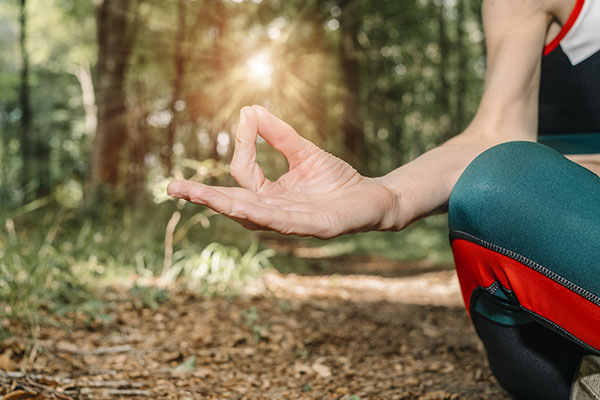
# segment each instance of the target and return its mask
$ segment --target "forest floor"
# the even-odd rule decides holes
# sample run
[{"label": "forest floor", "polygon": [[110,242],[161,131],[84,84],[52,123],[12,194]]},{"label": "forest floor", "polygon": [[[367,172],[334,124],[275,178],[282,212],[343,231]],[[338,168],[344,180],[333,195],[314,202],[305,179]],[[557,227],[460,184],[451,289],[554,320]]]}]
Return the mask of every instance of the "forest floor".
[{"label": "forest floor", "polygon": [[491,375],[483,350],[464,310],[455,273],[449,266],[432,266],[417,263],[410,267],[394,262],[353,256],[354,263],[342,258],[337,262],[345,266],[336,274],[284,274],[274,271],[266,273],[261,289],[250,295],[208,298],[185,292],[169,291],[164,300],[148,303],[125,287],[110,288],[103,293],[103,301],[110,306],[106,318],[97,317],[90,321],[83,314],[68,313],[63,317],[51,316],[55,324],[42,323],[33,336],[23,327],[23,335],[16,334],[0,342],[0,393],[4,400],[27,399],[92,399],[141,398],[164,399],[440,399],[509,399]]}]

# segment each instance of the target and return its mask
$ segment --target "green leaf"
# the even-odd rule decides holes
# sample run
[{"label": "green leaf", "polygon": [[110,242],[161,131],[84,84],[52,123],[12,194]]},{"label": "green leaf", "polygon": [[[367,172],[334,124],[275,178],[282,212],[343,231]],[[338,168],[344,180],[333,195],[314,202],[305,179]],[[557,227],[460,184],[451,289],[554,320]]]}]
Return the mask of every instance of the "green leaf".
[{"label": "green leaf", "polygon": [[196,357],[197,356],[193,355],[188,358],[181,364],[174,368],[174,371],[183,372],[187,372],[196,370],[195,369]]}]

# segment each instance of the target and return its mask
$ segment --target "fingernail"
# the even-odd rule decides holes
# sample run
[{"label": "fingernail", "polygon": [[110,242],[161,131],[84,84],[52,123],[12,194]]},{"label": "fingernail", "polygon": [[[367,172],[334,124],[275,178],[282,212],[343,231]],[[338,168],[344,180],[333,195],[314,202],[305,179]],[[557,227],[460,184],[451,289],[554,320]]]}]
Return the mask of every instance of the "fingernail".
[{"label": "fingernail", "polygon": [[247,112],[246,107],[245,107],[241,109],[240,114],[240,123],[246,123],[247,117]]}]

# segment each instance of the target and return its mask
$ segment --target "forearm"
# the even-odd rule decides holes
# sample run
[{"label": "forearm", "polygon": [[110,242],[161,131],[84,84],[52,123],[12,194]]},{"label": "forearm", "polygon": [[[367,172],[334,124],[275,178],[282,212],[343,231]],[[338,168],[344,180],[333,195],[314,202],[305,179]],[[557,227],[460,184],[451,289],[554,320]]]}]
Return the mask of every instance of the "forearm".
[{"label": "forearm", "polygon": [[400,230],[418,219],[441,210],[446,207],[453,188],[462,173],[472,160],[485,150],[499,143],[516,140],[535,140],[537,135],[537,124],[541,55],[547,28],[553,17],[545,1],[535,0],[522,1],[518,0],[487,1],[483,2],[483,20],[485,29],[488,67],[486,71],[485,88],[478,110],[471,124],[467,130],[449,141],[377,180],[392,192],[396,200],[392,211],[387,209],[380,230]]},{"label": "forearm", "polygon": [[505,140],[497,138],[477,135],[470,132],[464,132],[440,146],[425,153],[419,157],[384,176],[375,179],[390,190],[396,198],[396,209],[390,211],[381,227],[382,230],[401,230],[418,219],[446,210],[451,191],[464,170],[472,160],[485,150]]}]

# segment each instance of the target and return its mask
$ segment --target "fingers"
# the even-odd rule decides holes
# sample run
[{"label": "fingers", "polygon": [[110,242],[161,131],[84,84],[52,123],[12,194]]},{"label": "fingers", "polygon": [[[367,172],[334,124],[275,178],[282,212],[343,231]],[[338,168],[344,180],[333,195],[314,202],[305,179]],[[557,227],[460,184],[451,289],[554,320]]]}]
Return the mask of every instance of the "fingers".
[{"label": "fingers", "polygon": [[293,234],[303,236],[313,236],[323,238],[332,237],[331,224],[326,223],[315,214],[307,211],[294,210],[277,205],[275,201],[267,202],[255,193],[245,189],[224,187],[213,187],[199,183],[184,181],[172,181],[168,187],[168,192],[171,196],[188,200],[194,203],[207,206],[215,211],[232,219],[250,229],[264,229],[273,230],[285,234]]},{"label": "fingers", "polygon": [[[254,201],[258,201],[258,194],[246,189],[231,187],[221,187],[211,186],[196,182],[188,181],[171,181],[167,187],[167,193],[173,197],[186,200],[199,205],[210,205],[210,203],[215,203],[214,197],[224,195],[228,196],[232,199],[241,199]],[[227,214],[231,214],[228,210]],[[220,212],[220,209],[215,211]],[[224,207],[223,210],[227,211]]]},{"label": "fingers", "polygon": [[240,112],[240,122],[236,134],[236,140],[233,157],[232,158],[230,172],[240,186],[247,189],[255,192],[259,190],[265,182],[265,177],[262,170],[256,161],[256,141],[258,130],[258,117],[254,109],[250,107],[243,107]]},{"label": "fingers", "polygon": [[252,106],[258,117],[258,133],[270,144],[284,155],[288,161],[290,168],[293,168],[305,159],[307,152],[312,148],[312,143],[302,137],[288,124],[276,117],[262,106],[256,105]]}]

